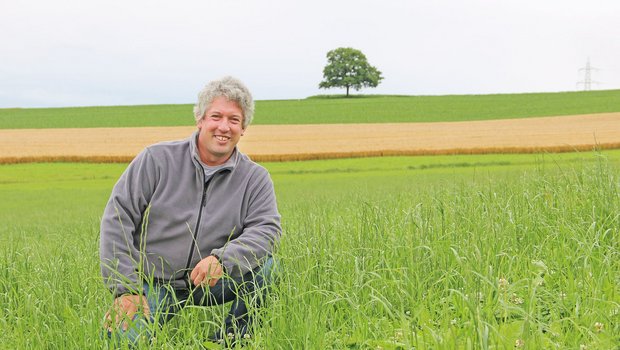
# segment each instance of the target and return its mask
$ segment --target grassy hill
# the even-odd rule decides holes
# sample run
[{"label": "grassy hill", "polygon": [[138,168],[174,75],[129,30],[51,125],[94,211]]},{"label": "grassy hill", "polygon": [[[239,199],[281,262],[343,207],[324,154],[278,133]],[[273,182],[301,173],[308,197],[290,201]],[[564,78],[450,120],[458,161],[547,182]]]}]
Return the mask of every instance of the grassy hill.
[{"label": "grassy hill", "polygon": [[[600,91],[545,93],[478,95],[417,96],[400,96],[366,95],[345,98],[341,96],[316,96],[299,100],[264,100],[256,102],[256,115],[253,124],[312,124],[337,123],[428,122],[503,119],[613,112],[620,112],[620,90],[602,90]],[[193,125],[192,104],[179,104],[177,105],[150,105],[59,108],[22,108],[0,109],[0,129],[49,128],[123,127],[148,126],[174,126]]]}]

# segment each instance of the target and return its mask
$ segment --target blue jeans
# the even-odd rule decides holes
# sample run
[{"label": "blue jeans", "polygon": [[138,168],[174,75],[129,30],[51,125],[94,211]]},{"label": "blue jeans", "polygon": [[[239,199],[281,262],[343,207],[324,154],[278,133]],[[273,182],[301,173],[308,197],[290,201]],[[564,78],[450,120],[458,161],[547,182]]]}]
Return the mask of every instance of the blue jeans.
[{"label": "blue jeans", "polygon": [[153,336],[153,332],[171,318],[185,306],[190,305],[210,306],[223,304],[232,301],[231,308],[225,320],[224,334],[232,333],[242,335],[250,329],[252,322],[252,316],[248,309],[248,302],[251,308],[259,308],[263,304],[268,285],[272,282],[276,263],[270,256],[263,264],[245,275],[236,278],[224,277],[219,280],[214,287],[198,287],[187,289],[172,289],[170,286],[144,283],[144,289],[150,311],[150,316],[147,320],[142,314],[136,314],[129,328],[125,332],[120,328],[113,333],[108,331],[108,337],[118,340],[127,339],[129,344],[136,345],[141,337],[148,340]]}]

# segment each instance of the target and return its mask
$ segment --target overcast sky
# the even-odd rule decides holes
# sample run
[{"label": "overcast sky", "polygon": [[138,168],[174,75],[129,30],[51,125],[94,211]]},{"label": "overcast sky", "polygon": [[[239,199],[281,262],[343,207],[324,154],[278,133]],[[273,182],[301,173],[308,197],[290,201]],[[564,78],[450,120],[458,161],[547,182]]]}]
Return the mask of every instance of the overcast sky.
[{"label": "overcast sky", "polygon": [[262,0],[188,1],[128,0],[0,0],[0,107],[33,107],[181,103],[193,103],[197,93],[208,80],[231,74],[246,82],[257,99],[295,99],[323,93],[344,93],[342,89],[319,90],[327,51],[339,47],[351,47],[361,50],[383,74],[384,80],[377,89],[363,89],[361,93],[428,95],[561,91],[578,90],[577,82],[584,80],[583,68],[588,58],[597,70],[592,72],[593,89],[619,89],[620,82],[620,0],[385,0],[377,1],[353,0]]}]

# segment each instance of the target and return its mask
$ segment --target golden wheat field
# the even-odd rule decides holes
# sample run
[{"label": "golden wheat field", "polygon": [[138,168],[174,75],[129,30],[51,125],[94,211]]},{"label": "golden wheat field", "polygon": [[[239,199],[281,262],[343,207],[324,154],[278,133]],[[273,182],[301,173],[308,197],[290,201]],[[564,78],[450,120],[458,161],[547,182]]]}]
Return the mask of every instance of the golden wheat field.
[{"label": "golden wheat field", "polygon": [[[242,151],[258,161],[297,160],[390,155],[503,153],[588,150],[596,146],[600,148],[620,148],[620,112],[584,115],[484,121],[421,123],[287,125],[257,125],[248,127],[239,145]],[[139,127],[135,128],[43,129],[10,129],[0,130],[0,163],[55,160],[80,161],[128,161],[147,145],[161,141],[185,138],[194,131],[195,127]]]}]

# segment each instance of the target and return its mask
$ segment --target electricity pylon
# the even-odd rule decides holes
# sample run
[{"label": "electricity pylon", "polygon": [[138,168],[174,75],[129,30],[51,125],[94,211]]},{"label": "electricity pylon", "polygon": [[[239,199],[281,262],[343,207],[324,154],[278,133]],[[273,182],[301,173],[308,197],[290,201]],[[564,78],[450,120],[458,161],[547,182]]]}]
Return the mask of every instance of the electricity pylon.
[{"label": "electricity pylon", "polygon": [[586,91],[590,91],[591,89],[592,84],[598,84],[598,82],[594,81],[592,81],[592,76],[591,78],[592,72],[593,70],[597,72],[598,68],[593,67],[590,65],[590,61],[589,57],[588,57],[586,65],[584,68],[579,69],[580,72],[584,70],[584,80],[577,83],[577,86],[583,85],[583,90]]}]

